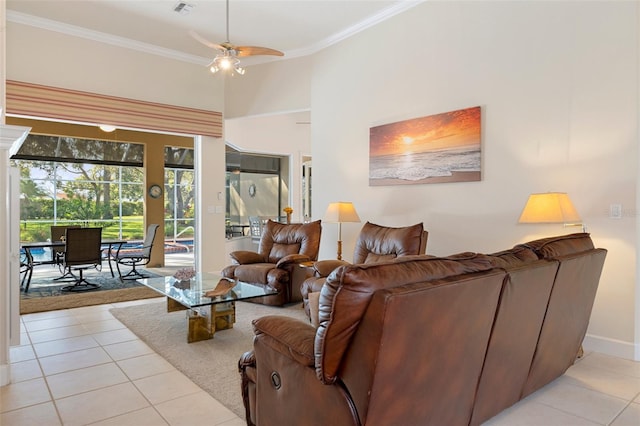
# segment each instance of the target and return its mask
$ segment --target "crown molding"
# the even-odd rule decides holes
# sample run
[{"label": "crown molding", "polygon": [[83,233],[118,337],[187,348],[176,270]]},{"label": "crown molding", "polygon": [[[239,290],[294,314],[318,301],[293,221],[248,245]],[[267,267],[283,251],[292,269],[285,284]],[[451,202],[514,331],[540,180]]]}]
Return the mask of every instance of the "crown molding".
[{"label": "crown molding", "polygon": [[[211,58],[193,55],[147,43],[142,42],[52,20],[10,10],[6,10],[6,20],[11,22],[30,26],[82,38],[123,48],[130,49],[175,60],[206,66],[211,62]],[[308,47],[286,51],[284,57],[276,58],[269,57],[256,61],[255,64],[306,56],[316,53],[321,50],[340,42],[364,30],[374,26],[394,16],[421,4],[428,0],[409,0],[396,3],[363,20]]]},{"label": "crown molding", "polygon": [[115,46],[134,50],[175,60],[206,66],[211,61],[211,59],[189,54],[155,45],[84,28],[19,12],[7,10],[6,19],[11,22],[30,26],[90,40]]},{"label": "crown molding", "polygon": [[404,12],[429,0],[408,0],[398,2],[359,22],[352,26],[347,28],[324,39],[317,43],[306,48],[296,49],[286,52],[286,56],[289,58],[311,55],[351,37],[388,19],[394,16]]}]

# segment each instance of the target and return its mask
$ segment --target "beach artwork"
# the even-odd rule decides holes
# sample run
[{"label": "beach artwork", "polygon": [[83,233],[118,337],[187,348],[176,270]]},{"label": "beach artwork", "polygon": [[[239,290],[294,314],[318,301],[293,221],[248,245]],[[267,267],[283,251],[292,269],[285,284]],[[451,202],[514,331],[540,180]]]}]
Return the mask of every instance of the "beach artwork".
[{"label": "beach artwork", "polygon": [[481,181],[481,110],[480,106],[382,125],[370,128],[370,159],[369,182],[371,186]]}]

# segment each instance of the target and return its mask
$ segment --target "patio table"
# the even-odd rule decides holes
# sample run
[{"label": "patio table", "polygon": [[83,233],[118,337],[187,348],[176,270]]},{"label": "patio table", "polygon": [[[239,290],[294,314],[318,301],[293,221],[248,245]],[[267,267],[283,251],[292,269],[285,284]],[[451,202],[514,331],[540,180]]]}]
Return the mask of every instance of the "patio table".
[{"label": "patio table", "polygon": [[[65,241],[47,241],[45,242],[37,242],[21,243],[21,250],[24,251],[25,257],[25,262],[21,261],[21,273],[25,273],[21,283],[25,293],[28,292],[33,272],[33,268],[38,265],[49,264],[56,264],[55,260],[41,260],[35,261],[33,255],[32,250],[37,249],[60,247],[65,247]],[[121,246],[127,242],[126,240],[102,240],[101,245],[106,253],[104,259],[108,261],[111,275],[113,278],[115,276],[111,262],[115,257],[115,253],[119,250]]]}]

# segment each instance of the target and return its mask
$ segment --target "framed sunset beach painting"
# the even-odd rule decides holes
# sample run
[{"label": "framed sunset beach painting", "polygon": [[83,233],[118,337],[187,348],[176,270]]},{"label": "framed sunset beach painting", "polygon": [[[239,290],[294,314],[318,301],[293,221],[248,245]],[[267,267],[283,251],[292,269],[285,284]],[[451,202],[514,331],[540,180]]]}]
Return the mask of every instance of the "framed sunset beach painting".
[{"label": "framed sunset beach painting", "polygon": [[481,177],[481,109],[479,106],[372,127],[370,127],[370,157],[369,180],[370,186],[479,181]]}]

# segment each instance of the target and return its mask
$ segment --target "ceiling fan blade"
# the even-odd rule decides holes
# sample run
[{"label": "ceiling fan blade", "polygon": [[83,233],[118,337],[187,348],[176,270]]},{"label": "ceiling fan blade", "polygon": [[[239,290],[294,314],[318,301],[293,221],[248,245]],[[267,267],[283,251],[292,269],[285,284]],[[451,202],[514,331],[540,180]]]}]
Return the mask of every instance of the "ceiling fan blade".
[{"label": "ceiling fan blade", "polygon": [[238,57],[254,56],[263,55],[284,56],[283,52],[273,49],[263,47],[251,46],[236,46],[235,48]]},{"label": "ceiling fan blade", "polygon": [[189,34],[196,40],[208,47],[218,50],[224,51],[225,49],[223,46],[209,41],[198,34],[194,31],[189,31]]}]

